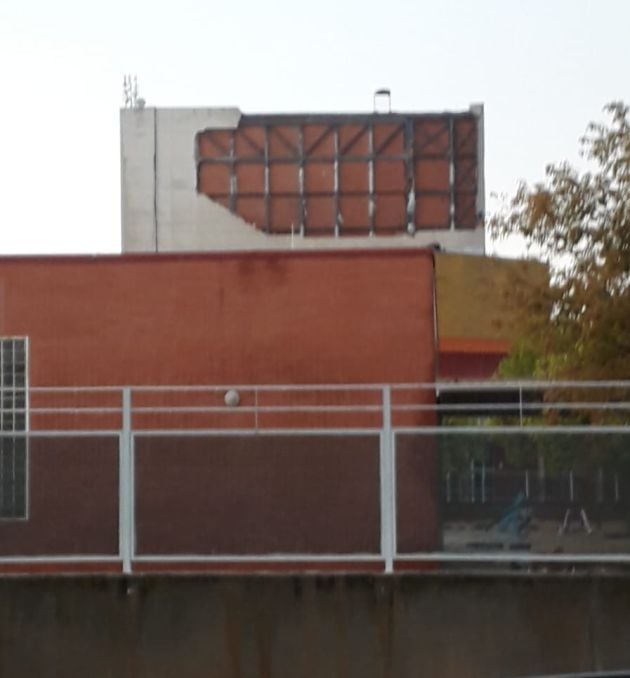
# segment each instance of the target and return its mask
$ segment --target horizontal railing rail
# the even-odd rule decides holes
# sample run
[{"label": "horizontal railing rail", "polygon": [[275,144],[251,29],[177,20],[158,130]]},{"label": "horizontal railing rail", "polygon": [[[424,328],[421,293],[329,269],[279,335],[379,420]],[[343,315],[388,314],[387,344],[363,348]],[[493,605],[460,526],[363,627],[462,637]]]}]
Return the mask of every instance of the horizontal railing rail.
[{"label": "horizontal railing rail", "polygon": [[141,428],[151,420],[151,428],[178,428],[185,416],[207,417],[203,428],[221,428],[222,422],[238,428],[254,428],[285,425],[289,428],[299,425],[299,418],[318,425],[335,427],[352,426],[381,427],[385,419],[385,390],[389,391],[388,410],[394,426],[458,427],[463,426],[509,426],[522,427],[551,426],[630,425],[630,381],[489,381],[383,384],[151,385],[119,386],[29,387],[25,406],[15,407],[10,412],[28,419],[30,429],[81,428],[98,418],[108,424],[97,428],[122,429],[124,391],[130,394],[129,406],[133,424]]},{"label": "horizontal railing rail", "polygon": [[630,666],[629,669],[613,671],[598,671],[573,673],[553,674],[531,674],[527,676],[520,676],[517,678],[628,678],[630,675]]}]

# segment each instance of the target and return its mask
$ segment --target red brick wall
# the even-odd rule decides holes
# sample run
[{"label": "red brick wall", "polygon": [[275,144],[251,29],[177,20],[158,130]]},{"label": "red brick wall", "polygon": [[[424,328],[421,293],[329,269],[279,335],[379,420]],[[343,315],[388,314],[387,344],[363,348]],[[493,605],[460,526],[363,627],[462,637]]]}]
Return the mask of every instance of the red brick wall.
[{"label": "red brick wall", "polygon": [[139,437],[136,441],[137,548],[140,554],[250,554],[288,553],[301,554],[333,553],[340,554],[365,553],[377,554],[380,549],[379,476],[379,443],[377,433],[367,436],[260,436]]},{"label": "red brick wall", "polygon": [[393,252],[148,256],[0,259],[0,334],[30,336],[30,379],[32,385],[324,383],[433,381],[434,375],[433,277],[432,256],[425,252]]},{"label": "red brick wall", "polygon": [[[0,259],[0,334],[30,337],[30,385],[216,384],[387,383],[434,380],[433,270],[431,254],[422,251],[318,253]],[[137,475],[140,548],[166,553],[194,549],[195,542],[201,552],[244,551],[377,551],[379,530],[377,446],[345,437],[318,447],[315,440],[286,439],[280,446],[269,438],[254,449],[235,438],[223,446],[238,448],[243,472],[224,448],[217,453],[207,441],[188,440],[190,461],[176,464],[177,442],[145,440],[139,448]],[[76,457],[62,462],[56,447],[47,456],[43,439],[33,439],[29,477],[31,515],[27,522],[6,524],[0,530],[6,554],[108,553],[116,551],[116,451],[112,447],[98,479],[91,476],[93,446],[76,439],[64,447]],[[437,522],[434,492],[434,452],[423,445],[401,447],[399,472],[402,493],[397,510],[403,545],[408,550],[436,546]],[[216,478],[236,482],[243,502],[231,510],[235,494]],[[283,415],[270,421],[274,426],[305,425]],[[54,428],[54,421],[30,418],[34,428]],[[432,422],[432,414],[422,413],[411,423]],[[378,412],[362,425],[381,426]],[[248,541],[230,541],[249,528]],[[432,402],[433,393],[425,391],[420,402]],[[66,404],[105,404],[69,399]],[[65,421],[63,428],[87,426]],[[343,404],[346,396],[340,393],[335,404]],[[115,407],[115,394],[104,396]]]},{"label": "red brick wall", "polygon": [[490,379],[495,373],[502,359],[506,356],[506,352],[482,353],[483,352],[471,353],[439,352],[439,371],[440,379],[479,380]]},{"label": "red brick wall", "polygon": [[31,437],[29,444],[28,496],[28,519],[0,521],[0,556],[83,555],[115,556],[118,552],[118,441],[116,437]]}]

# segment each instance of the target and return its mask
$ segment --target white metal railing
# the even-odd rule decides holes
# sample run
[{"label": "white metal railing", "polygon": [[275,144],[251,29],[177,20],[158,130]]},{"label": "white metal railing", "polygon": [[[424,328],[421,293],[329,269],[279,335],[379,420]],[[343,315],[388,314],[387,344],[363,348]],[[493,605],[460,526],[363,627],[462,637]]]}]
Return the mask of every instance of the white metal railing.
[{"label": "white metal railing", "polygon": [[[288,564],[302,562],[382,562],[386,572],[393,572],[397,563],[414,562],[570,562],[630,564],[630,540],[622,552],[539,553],[466,551],[399,552],[397,531],[400,507],[397,483],[400,479],[396,452],[401,435],[415,435],[435,446],[439,459],[446,456],[439,443],[464,435],[469,443],[484,436],[551,436],[599,436],[605,446],[605,435],[624,435],[630,456],[630,424],[625,415],[630,411],[630,381],[582,382],[527,382],[414,383],[410,384],[222,385],[98,387],[30,387],[26,407],[30,429],[27,433],[4,431],[0,437],[24,435],[29,439],[115,436],[119,438],[118,554],[43,555],[31,556],[9,555],[0,557],[0,564],[47,560],[119,560],[124,572],[132,572],[135,563],[180,561],[215,563],[280,561]],[[378,438],[379,464],[380,549],[378,553],[273,553],[248,556],[240,554],[139,554],[136,533],[136,475],[135,444],[138,436],[166,436],[328,435],[332,436],[371,435]],[[493,472],[483,465],[483,479],[475,505],[489,506],[487,484]],[[528,467],[520,470],[526,501],[531,499],[528,489],[538,471]],[[435,481],[447,496],[443,506],[450,503],[444,477]],[[460,452],[463,457],[472,454],[465,444]],[[575,504],[574,491],[569,492],[569,505]],[[568,469],[570,481],[573,488],[573,468]],[[619,479],[615,502],[620,503]]]},{"label": "white metal railing", "polygon": [[[483,382],[446,382],[407,384],[255,385],[170,385],[118,387],[30,387],[28,405],[14,411],[42,418],[60,415],[79,417],[114,415],[123,416],[123,392],[128,389],[132,421],[153,414],[164,428],[175,425],[178,415],[218,415],[224,424],[239,417],[237,428],[257,428],[273,415],[334,415],[341,426],[352,425],[358,415],[375,415],[370,427],[379,428],[385,418],[385,390],[389,389],[389,412],[394,425],[459,426],[581,426],[580,417],[588,416],[602,425],[624,425],[630,422],[630,381],[594,381],[576,382],[519,381],[509,382],[487,381]],[[237,394],[234,403],[226,400],[227,394]],[[220,427],[215,421],[208,428]]]}]

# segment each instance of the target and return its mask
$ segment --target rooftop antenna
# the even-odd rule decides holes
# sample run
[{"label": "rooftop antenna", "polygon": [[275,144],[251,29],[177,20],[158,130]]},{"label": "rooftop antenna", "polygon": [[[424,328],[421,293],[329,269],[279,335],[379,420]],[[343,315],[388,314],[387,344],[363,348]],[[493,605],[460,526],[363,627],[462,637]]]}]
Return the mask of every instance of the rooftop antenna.
[{"label": "rooftop antenna", "polygon": [[130,109],[143,109],[146,104],[145,99],[139,97],[137,76],[128,74],[129,75],[124,75],[123,82],[123,95],[124,107]]},{"label": "rooftop antenna", "polygon": [[[391,90],[388,88],[381,88],[374,91],[373,102],[373,108],[375,113],[391,113]],[[383,105],[379,107],[379,101]]]}]

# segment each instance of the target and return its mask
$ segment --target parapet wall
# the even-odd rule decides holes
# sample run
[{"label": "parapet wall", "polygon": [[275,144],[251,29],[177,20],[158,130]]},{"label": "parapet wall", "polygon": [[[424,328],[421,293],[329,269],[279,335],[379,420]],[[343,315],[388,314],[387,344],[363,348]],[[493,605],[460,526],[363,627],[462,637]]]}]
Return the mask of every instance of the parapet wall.
[{"label": "parapet wall", "polygon": [[0,582],[0,676],[86,676],[149,677],[312,678],[403,678],[420,676],[446,678],[510,678],[522,675],[630,667],[630,577],[561,575],[463,576],[453,575],[324,577],[296,576],[270,577],[3,578]]}]

